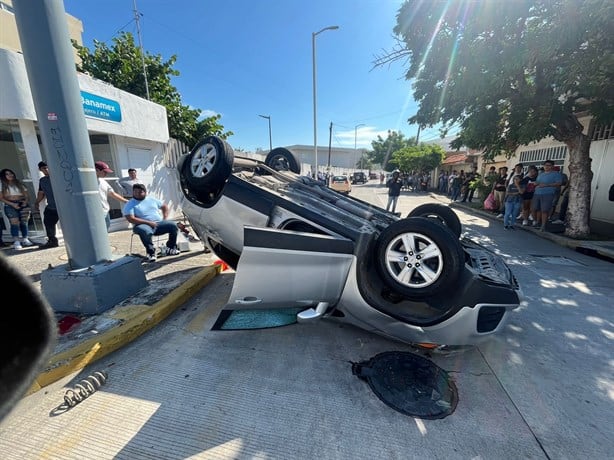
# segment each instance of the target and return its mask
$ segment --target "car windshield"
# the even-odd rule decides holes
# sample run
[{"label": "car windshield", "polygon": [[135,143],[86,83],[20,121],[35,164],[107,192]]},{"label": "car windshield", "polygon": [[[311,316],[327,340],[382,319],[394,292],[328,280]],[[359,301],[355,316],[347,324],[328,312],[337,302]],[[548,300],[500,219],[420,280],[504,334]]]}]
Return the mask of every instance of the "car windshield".
[{"label": "car windshield", "polygon": [[344,182],[348,179],[344,176],[334,176],[333,179],[334,182]]}]

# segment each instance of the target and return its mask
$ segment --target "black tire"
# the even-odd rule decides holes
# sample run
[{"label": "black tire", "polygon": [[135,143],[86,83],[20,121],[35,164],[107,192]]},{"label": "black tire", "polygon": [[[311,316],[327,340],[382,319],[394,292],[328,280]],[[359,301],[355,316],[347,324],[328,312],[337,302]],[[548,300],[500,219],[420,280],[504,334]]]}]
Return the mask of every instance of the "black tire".
[{"label": "black tire", "polygon": [[187,153],[180,156],[177,162],[177,164],[176,168],[180,175],[181,176],[183,176],[183,169],[185,165],[186,160],[189,155],[189,153]]},{"label": "black tire", "polygon": [[290,171],[297,174],[300,174],[301,166],[296,156],[289,150],[281,146],[270,151],[265,158],[265,164],[273,169],[277,171]]},{"label": "black tire", "polygon": [[441,204],[433,203],[427,203],[417,207],[410,212],[407,217],[425,217],[434,219],[446,226],[459,238],[460,238],[462,231],[462,226],[460,220],[455,212],[449,207]]},{"label": "black tire", "polygon": [[197,194],[208,194],[214,191],[221,189],[231,174],[234,157],[234,152],[231,146],[222,139],[216,136],[208,136],[197,143],[187,157],[183,162],[181,173],[190,189]]},{"label": "black tire", "polygon": [[394,291],[409,299],[416,300],[423,300],[446,291],[452,295],[464,268],[464,252],[459,241],[451,231],[429,218],[419,217],[411,217],[394,222],[381,233],[376,244],[376,266],[384,282]]}]

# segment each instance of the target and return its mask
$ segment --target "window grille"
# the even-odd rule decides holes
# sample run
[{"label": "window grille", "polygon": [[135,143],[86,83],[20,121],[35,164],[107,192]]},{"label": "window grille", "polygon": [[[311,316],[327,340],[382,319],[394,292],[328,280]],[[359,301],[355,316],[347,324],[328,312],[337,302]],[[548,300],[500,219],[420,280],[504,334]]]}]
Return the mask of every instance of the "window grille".
[{"label": "window grille", "polygon": [[529,150],[520,152],[519,161],[525,165],[534,164],[541,164],[546,160],[553,160],[555,165],[562,166],[567,154],[567,146],[561,145],[559,146]]},{"label": "window grille", "polygon": [[591,139],[592,141],[596,141],[609,139],[614,137],[614,122],[610,123],[612,124],[606,125],[601,125],[595,126]]}]

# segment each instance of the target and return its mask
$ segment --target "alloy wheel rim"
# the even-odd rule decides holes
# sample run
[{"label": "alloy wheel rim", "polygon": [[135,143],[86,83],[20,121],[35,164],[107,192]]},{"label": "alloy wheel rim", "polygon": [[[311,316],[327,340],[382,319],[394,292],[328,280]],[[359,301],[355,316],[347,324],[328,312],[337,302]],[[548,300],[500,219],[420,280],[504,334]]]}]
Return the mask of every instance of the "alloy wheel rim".
[{"label": "alloy wheel rim", "polygon": [[215,147],[210,144],[205,144],[195,153],[192,159],[191,164],[191,168],[193,176],[198,177],[202,177],[206,175],[211,171],[216,160],[217,153]]},{"label": "alloy wheel rim", "polygon": [[399,235],[388,244],[385,252],[386,262],[386,268],[389,273],[397,282],[411,288],[423,288],[431,285],[439,279],[443,270],[443,254],[438,245],[431,238],[419,233],[410,232]]}]

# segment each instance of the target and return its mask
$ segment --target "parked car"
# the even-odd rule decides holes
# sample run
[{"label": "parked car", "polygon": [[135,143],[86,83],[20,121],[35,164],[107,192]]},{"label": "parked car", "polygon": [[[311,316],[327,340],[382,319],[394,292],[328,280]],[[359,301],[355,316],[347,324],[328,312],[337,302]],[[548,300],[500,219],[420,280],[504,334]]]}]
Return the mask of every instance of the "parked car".
[{"label": "parked car", "polygon": [[221,138],[211,136],[202,140],[187,154],[181,157],[177,169],[182,196],[181,207],[197,235],[219,258],[236,271],[227,309],[303,308],[297,318],[300,323],[324,318],[346,322],[372,332],[406,342],[445,345],[467,345],[476,343],[501,329],[510,311],[519,306],[522,291],[511,271],[502,259],[476,242],[461,236],[462,228],[458,217],[450,207],[438,204],[427,204],[416,208],[403,219],[379,207],[331,189],[308,177],[299,175],[300,164],[290,150],[277,148],[270,151],[264,162],[234,155],[232,147]]},{"label": "parked car", "polygon": [[351,183],[354,184],[362,184],[367,183],[368,179],[365,173],[360,171],[358,172],[354,172],[351,176]]},{"label": "parked car", "polygon": [[343,175],[335,175],[331,177],[330,184],[330,188],[341,193],[348,194],[350,193],[352,189],[350,181],[347,176]]}]

